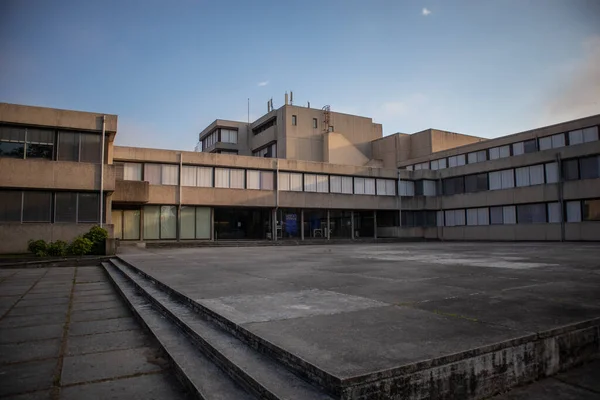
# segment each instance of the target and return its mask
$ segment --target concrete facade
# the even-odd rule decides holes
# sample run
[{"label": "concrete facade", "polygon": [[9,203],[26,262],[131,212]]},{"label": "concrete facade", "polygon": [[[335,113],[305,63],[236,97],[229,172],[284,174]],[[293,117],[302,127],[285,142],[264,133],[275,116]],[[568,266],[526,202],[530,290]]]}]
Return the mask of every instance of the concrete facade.
[{"label": "concrete facade", "polygon": [[[103,212],[108,230],[122,240],[151,240],[218,239],[217,232],[225,226],[232,232],[252,228],[256,238],[276,240],[288,235],[298,240],[317,237],[354,239],[367,236],[443,240],[600,240],[600,141],[598,137],[599,115],[489,140],[430,128],[412,135],[400,133],[382,137],[382,126],[366,118],[287,104],[269,112],[250,124],[218,119],[200,133],[201,140],[216,132],[214,139],[237,131],[236,143],[213,142],[201,152],[113,146],[118,116],[6,104],[0,104],[0,149],[12,149],[16,142],[7,136],[12,128],[26,132],[41,128],[52,132],[54,139],[51,157],[4,156],[0,153],[0,195],[23,199],[17,216],[15,207],[0,209],[0,253],[24,252],[28,239],[70,240],[92,226],[88,216],[76,216],[73,222],[61,222],[60,197],[67,191],[77,197],[77,211],[87,195],[100,192],[100,178],[103,174]],[[60,139],[64,133],[101,134],[104,115],[106,138],[103,164],[63,160]],[[27,215],[27,195],[40,192],[52,194],[50,217],[41,222]],[[257,151],[276,142],[276,154],[257,156]],[[235,150],[238,154],[216,154]]]}]

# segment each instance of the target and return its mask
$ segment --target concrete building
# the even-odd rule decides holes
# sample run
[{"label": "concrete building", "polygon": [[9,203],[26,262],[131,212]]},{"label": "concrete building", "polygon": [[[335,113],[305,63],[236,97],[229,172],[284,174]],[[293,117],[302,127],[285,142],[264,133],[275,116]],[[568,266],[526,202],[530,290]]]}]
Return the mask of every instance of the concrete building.
[{"label": "concrete building", "polygon": [[[451,240],[600,240],[600,142],[598,136],[599,115],[490,140],[432,129],[409,135],[400,133],[383,137],[381,125],[367,118],[286,104],[251,123],[217,120],[201,132],[202,151],[192,152],[113,146],[117,128],[117,116],[0,103],[0,253],[25,252],[28,239],[70,240],[101,220],[114,238],[131,241],[179,241],[245,239],[266,240],[317,240],[386,237]],[[105,145],[102,156],[102,131]]]}]

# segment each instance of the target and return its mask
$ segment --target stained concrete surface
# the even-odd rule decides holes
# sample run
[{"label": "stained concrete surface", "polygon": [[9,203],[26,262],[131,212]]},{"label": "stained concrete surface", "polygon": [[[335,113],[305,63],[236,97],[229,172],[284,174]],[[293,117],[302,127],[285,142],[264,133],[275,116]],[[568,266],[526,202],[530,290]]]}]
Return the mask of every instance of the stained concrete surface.
[{"label": "stained concrete surface", "polygon": [[103,269],[99,267],[56,268],[0,270],[0,398],[13,399],[142,399],[185,399],[178,383],[174,380],[156,346],[133,318],[123,301],[109,283]]},{"label": "stained concrete surface", "polygon": [[600,247],[596,244],[564,243],[446,243],[368,244],[317,246],[241,248],[136,249],[128,248],[121,255],[124,259],[192,298],[240,323],[248,329],[328,372],[343,378],[377,371],[527,335],[600,316]]}]

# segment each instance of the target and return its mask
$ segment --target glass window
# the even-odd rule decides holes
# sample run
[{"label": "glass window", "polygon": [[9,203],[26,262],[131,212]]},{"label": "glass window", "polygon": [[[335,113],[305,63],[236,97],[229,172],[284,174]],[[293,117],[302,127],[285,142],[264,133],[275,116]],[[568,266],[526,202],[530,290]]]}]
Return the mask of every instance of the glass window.
[{"label": "glass window", "polygon": [[394,196],[396,195],[396,187],[397,185],[395,180],[389,179],[387,180],[386,181],[386,191],[387,195]]},{"label": "glass window", "polygon": [[95,223],[99,221],[99,193],[78,193],[78,222],[84,222]]},{"label": "glass window", "polygon": [[178,172],[179,168],[177,165],[173,165],[163,164],[161,167],[161,185],[178,185]]},{"label": "glass window", "polygon": [[244,189],[245,187],[245,171],[242,169],[231,169],[230,172],[230,188],[239,189]]},{"label": "glass window", "polygon": [[51,199],[52,195],[51,192],[23,191],[23,222],[51,222]]},{"label": "glass window", "polygon": [[60,223],[77,223],[77,193],[69,192],[58,192],[55,196],[55,222]]},{"label": "glass window", "polygon": [[486,152],[485,150],[481,150],[476,152],[468,153],[468,162],[469,164],[486,161]]},{"label": "glass window", "polygon": [[328,193],[329,191],[329,183],[328,176],[326,175],[317,175],[317,192],[322,193]]},{"label": "glass window", "polygon": [[140,240],[140,210],[124,210],[122,220],[122,229],[123,239],[128,240]]},{"label": "glass window", "polygon": [[549,163],[545,164],[545,175],[546,183],[554,183],[558,182],[558,166],[557,162],[551,162],[553,163]]},{"label": "glass window", "polygon": [[513,155],[515,156],[520,155],[525,153],[524,144],[524,142],[517,142],[519,143],[515,143],[511,146],[513,146]]},{"label": "glass window", "polygon": [[340,176],[331,176],[330,179],[330,187],[331,193],[341,193],[342,191],[342,181]]},{"label": "glass window", "polygon": [[444,212],[442,211],[437,211],[436,216],[436,222],[437,222],[436,226],[441,227],[445,226],[444,225]]},{"label": "glass window", "polygon": [[489,149],[489,156],[490,160],[491,160],[508,157],[510,156],[510,145],[504,145],[506,146],[502,146]]},{"label": "glass window", "polygon": [[577,159],[573,159],[571,160],[567,160],[563,161],[562,166],[563,172],[562,170],[564,180],[575,180],[579,179],[579,174],[578,161]]},{"label": "glass window", "polygon": [[317,176],[313,174],[304,174],[304,191],[309,192],[316,192],[317,190]]},{"label": "glass window", "polygon": [[342,179],[342,193],[347,194],[352,194],[354,193],[353,186],[353,178],[349,176],[343,176]]},{"label": "glass window", "polygon": [[544,203],[538,203],[540,204],[535,204],[517,205],[517,220],[519,224],[542,223],[546,223],[546,208]]},{"label": "glass window", "polygon": [[196,207],[196,239],[211,239],[211,209],[208,207]]},{"label": "glass window", "polygon": [[373,178],[365,178],[364,180],[365,194],[370,195],[375,195],[376,193],[375,183],[375,179]]},{"label": "glass window", "polygon": [[463,177],[456,177],[452,178],[443,179],[442,183],[444,195],[451,195],[460,194],[465,192],[464,179]]},{"label": "glass window", "polygon": [[523,142],[524,146],[524,151],[527,155],[527,153],[532,153],[537,151],[537,146],[536,139],[532,139]]},{"label": "glass window", "polygon": [[229,188],[230,186],[230,170],[226,168],[215,168],[215,187],[218,188]]},{"label": "glass window", "polygon": [[365,194],[365,182],[364,178],[355,177],[354,180],[354,193],[357,194]]},{"label": "glass window", "polygon": [[579,201],[569,201],[567,202],[566,203],[566,210],[567,222],[581,222],[582,217],[581,212],[581,202]]},{"label": "glass window", "polygon": [[177,214],[177,206],[160,206],[160,239],[176,239]]},{"label": "glass window", "polygon": [[600,199],[594,199],[590,200],[583,200],[583,221],[600,221]]},{"label": "glass window", "polygon": [[596,156],[583,158],[579,159],[580,177],[582,179],[594,179],[600,177],[600,157]]},{"label": "glass window", "polygon": [[514,206],[504,206],[503,209],[503,223],[506,224],[515,224],[517,223],[516,218],[516,207]]},{"label": "glass window", "polygon": [[530,178],[529,167],[523,167],[521,168],[517,168],[515,169],[516,179],[516,185],[517,187],[530,186]]},{"label": "glass window", "polygon": [[544,166],[540,164],[541,165],[536,165],[529,167],[530,179],[530,183],[531,185],[535,185],[544,184]]},{"label": "glass window", "polygon": [[53,160],[54,135],[54,131],[45,129],[29,128],[27,130],[27,151],[26,158],[39,158]]},{"label": "glass window", "polygon": [[469,193],[470,192],[475,192],[488,190],[488,176],[486,172],[481,174],[465,176],[465,192]]},{"label": "glass window", "polygon": [[467,214],[467,225],[470,226],[474,226],[478,225],[477,218],[477,209],[468,209],[466,210]]},{"label": "glass window", "polygon": [[295,126],[297,125],[297,117],[296,115],[292,115],[292,125]]},{"label": "glass window", "polygon": [[423,195],[426,196],[436,196],[436,182],[431,180],[423,180]]},{"label": "glass window", "polygon": [[552,140],[550,136],[546,137],[544,137],[539,139],[539,145],[540,151],[542,151],[553,148],[552,147]]},{"label": "glass window", "polygon": [[568,133],[569,139],[569,143],[570,145],[574,145],[583,143],[583,130],[576,130]]},{"label": "glass window", "polygon": [[213,168],[211,167],[197,167],[197,186],[200,187],[213,187]]},{"label": "glass window", "polygon": [[502,176],[501,171],[495,171],[489,173],[489,190],[497,190],[502,189]]},{"label": "glass window", "polygon": [[[160,164],[144,164],[144,181],[149,182],[149,184],[157,185],[161,185],[161,176],[162,168]],[[60,150],[60,145],[59,148]]]},{"label": "glass window", "polygon": [[448,166],[451,167],[461,166],[466,164],[466,158],[464,154],[460,155],[454,156],[448,158]]},{"label": "glass window", "polygon": [[438,170],[439,168],[439,160],[433,160],[430,162],[430,166],[431,170]]},{"label": "glass window", "polygon": [[561,221],[560,203],[558,202],[552,202],[554,203],[549,203],[547,204],[548,212],[548,222],[551,223],[560,223]]},{"label": "glass window", "polygon": [[445,212],[445,226],[450,227],[455,226],[455,217],[454,210],[448,210],[446,211]]},{"label": "glass window", "polygon": [[565,145],[565,135],[561,133],[561,134],[554,135],[551,137],[552,141],[552,148],[557,148],[564,147]]},{"label": "glass window", "polygon": [[101,163],[101,135],[97,134],[91,134],[81,133],[80,136],[80,162],[97,163]]},{"label": "glass window", "polygon": [[114,228],[113,233],[115,238],[122,239],[123,239],[123,211],[121,210],[114,210],[114,208],[111,212],[112,217],[112,221]]},{"label": "glass window", "polygon": [[285,191],[289,191],[290,189],[290,173],[286,172],[279,172],[278,177],[278,190]]},{"label": "glass window", "polygon": [[21,222],[22,195],[22,191],[8,191],[0,190],[0,222]]},{"label": "glass window", "polygon": [[142,181],[142,163],[123,163],[123,179],[129,181]]},{"label": "glass window", "polygon": [[195,239],[195,221],[196,223],[195,207],[187,206],[181,206],[180,222],[180,239]]},{"label": "glass window", "polygon": [[511,168],[510,170],[505,170],[501,171],[502,188],[504,189],[508,188],[512,188],[515,186],[514,179],[514,172]]},{"label": "glass window", "polygon": [[25,148],[25,128],[5,126],[0,126],[0,157],[20,158],[24,158]]},{"label": "glass window", "polygon": [[493,225],[499,224],[503,224],[503,207],[490,207],[490,223]]},{"label": "glass window", "polygon": [[274,173],[270,171],[261,171],[261,189],[264,190],[274,190]]},{"label": "glass window", "polygon": [[79,133],[74,132],[60,131],[58,138],[58,160],[63,161],[79,161]]},{"label": "glass window", "polygon": [[160,206],[144,206],[143,213],[143,239],[159,239],[160,227]]},{"label": "glass window", "polygon": [[297,191],[301,192],[303,189],[303,178],[301,173],[290,173],[290,190],[293,191]]},{"label": "glass window", "polygon": [[318,122],[317,118],[313,118],[313,129],[316,129],[318,126]]},{"label": "glass window", "polygon": [[182,166],[182,173],[181,182],[182,186],[190,186],[192,187],[197,186],[197,167],[193,166],[184,166],[186,165]]},{"label": "glass window", "polygon": [[583,139],[584,143],[595,141],[598,141],[599,139],[598,126],[594,126],[594,127],[585,128],[583,131]]},{"label": "glass window", "polygon": [[247,170],[246,173],[246,188],[249,189],[259,190],[260,188],[260,171],[256,170]]}]

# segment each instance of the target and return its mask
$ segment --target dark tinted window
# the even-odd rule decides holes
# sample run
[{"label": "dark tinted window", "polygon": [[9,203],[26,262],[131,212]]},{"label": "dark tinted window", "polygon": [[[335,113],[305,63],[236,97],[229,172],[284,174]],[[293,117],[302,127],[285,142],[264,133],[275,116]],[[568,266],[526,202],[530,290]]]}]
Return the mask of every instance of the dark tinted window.
[{"label": "dark tinted window", "polygon": [[0,126],[0,157],[20,158],[24,158],[25,144],[25,128],[6,126]]},{"label": "dark tinted window", "polygon": [[593,200],[587,200],[583,201],[583,221],[600,221],[600,199],[595,199]]},{"label": "dark tinted window", "polygon": [[574,159],[575,160],[569,160],[563,161],[562,165],[563,179],[566,180],[575,180],[579,179],[578,160]]},{"label": "dark tinted window", "polygon": [[464,193],[464,181],[463,177],[457,177],[455,178],[450,178],[443,180],[444,195],[452,195],[457,194]]},{"label": "dark tinted window", "polygon": [[56,193],[55,204],[55,222],[76,222],[77,211],[77,193],[65,192]]},{"label": "dark tinted window", "polygon": [[421,180],[417,181],[416,180],[414,184],[415,190],[415,196],[423,196],[423,181]]},{"label": "dark tinted window", "polygon": [[79,161],[79,133],[73,132],[68,132],[60,131],[58,138],[58,155],[57,159],[61,161]]},{"label": "dark tinted window", "polygon": [[581,179],[594,179],[599,177],[600,175],[599,171],[600,167],[600,157],[595,156],[593,157],[589,157],[580,159],[580,173]]},{"label": "dark tinted window", "polygon": [[482,174],[472,175],[465,177],[465,192],[475,192],[488,190],[488,181],[487,172]]},{"label": "dark tinted window", "polygon": [[544,203],[539,204],[517,205],[517,224],[539,223],[543,223],[547,222],[546,215],[546,207]]},{"label": "dark tinted window", "polygon": [[490,224],[494,225],[495,224],[503,224],[503,207],[490,207]]},{"label": "dark tinted window", "polygon": [[78,212],[78,222],[99,222],[99,198],[98,193],[79,193]]},{"label": "dark tinted window", "polygon": [[23,194],[23,222],[50,222],[51,216],[51,198],[52,196],[50,192],[33,192],[25,191]]},{"label": "dark tinted window", "polygon": [[36,158],[53,159],[54,139],[54,131],[50,130],[31,128],[27,128],[27,153],[26,158]]},{"label": "dark tinted window", "polygon": [[22,191],[0,191],[0,222],[21,222],[21,213]]},{"label": "dark tinted window", "polygon": [[81,162],[96,163],[100,163],[101,155],[101,135],[95,134],[84,134],[82,133],[80,137],[81,142],[80,159]]},{"label": "dark tinted window", "polygon": [[535,139],[530,139],[532,140],[525,141],[524,144],[524,152],[527,153],[532,153],[537,151],[537,144]]}]

